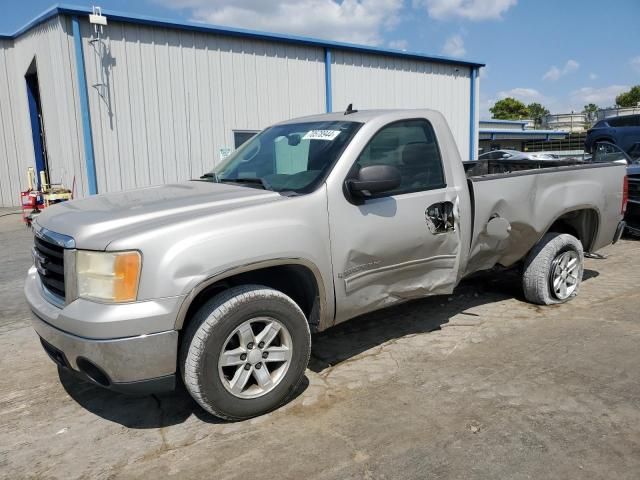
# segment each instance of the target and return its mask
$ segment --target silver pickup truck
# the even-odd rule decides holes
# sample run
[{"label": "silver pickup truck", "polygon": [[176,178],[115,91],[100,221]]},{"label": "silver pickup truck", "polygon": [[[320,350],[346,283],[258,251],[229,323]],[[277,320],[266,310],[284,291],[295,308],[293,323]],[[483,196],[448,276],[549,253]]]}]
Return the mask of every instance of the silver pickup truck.
[{"label": "silver pickup truck", "polygon": [[583,252],[593,252],[617,240],[623,231],[625,166],[616,164],[571,165],[533,170],[513,167],[495,174],[490,165],[479,163],[466,171],[447,123],[439,112],[428,110],[339,112],[279,122],[252,138],[209,173],[196,180],[76,200],[47,209],[34,223],[34,265],[28,273],[24,292],[34,314],[33,323],[46,352],[60,366],[96,384],[122,392],[142,393],[173,389],[180,377],[191,395],[206,410],[225,419],[241,419],[261,414],[286,402],[303,376],[311,353],[311,334],[375,309],[430,295],[450,294],[464,276],[499,265],[520,267],[525,298],[540,305],[566,302],[578,293],[583,271]]}]

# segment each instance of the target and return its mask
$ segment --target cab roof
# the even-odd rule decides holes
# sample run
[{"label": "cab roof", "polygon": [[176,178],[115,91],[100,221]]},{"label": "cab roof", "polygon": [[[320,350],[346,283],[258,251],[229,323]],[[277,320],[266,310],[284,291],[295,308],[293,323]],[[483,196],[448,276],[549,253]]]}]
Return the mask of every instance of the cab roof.
[{"label": "cab roof", "polygon": [[424,116],[424,114],[437,112],[432,109],[377,109],[373,110],[358,110],[347,114],[344,112],[335,112],[299,117],[276,123],[279,125],[298,123],[317,122],[328,121],[348,121],[362,123],[366,123],[374,119],[387,116],[391,117],[406,116],[407,118]]}]

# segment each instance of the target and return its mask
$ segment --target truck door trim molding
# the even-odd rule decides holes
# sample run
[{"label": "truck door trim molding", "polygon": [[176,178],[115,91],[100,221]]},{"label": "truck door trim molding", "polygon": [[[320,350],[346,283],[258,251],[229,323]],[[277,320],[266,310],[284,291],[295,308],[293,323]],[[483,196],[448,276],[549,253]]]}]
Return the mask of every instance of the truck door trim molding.
[{"label": "truck door trim molding", "polygon": [[409,269],[428,264],[437,263],[442,264],[443,268],[451,268],[457,259],[457,255],[440,255],[431,257],[403,262],[372,269],[368,269],[354,274],[344,278],[345,286],[345,292],[348,294],[354,291],[357,287],[355,284],[358,280],[368,276],[391,271],[401,271],[405,269]]}]

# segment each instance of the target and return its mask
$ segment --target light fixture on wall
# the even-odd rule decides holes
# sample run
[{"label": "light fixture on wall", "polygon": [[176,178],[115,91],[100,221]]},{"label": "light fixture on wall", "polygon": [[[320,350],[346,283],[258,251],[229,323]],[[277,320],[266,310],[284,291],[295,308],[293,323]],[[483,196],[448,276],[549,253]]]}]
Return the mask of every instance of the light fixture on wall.
[{"label": "light fixture on wall", "polygon": [[107,17],[103,16],[101,8],[102,7],[92,6],[93,13],[89,15],[89,21],[94,27],[94,31],[98,39],[104,33],[103,30],[104,26],[107,26]]},{"label": "light fixture on wall", "polygon": [[97,55],[99,60],[97,65],[100,65],[98,82],[91,86],[97,91],[99,96],[106,102],[109,109],[110,118],[111,114],[110,100],[108,97],[108,82],[106,70],[110,66],[105,64],[105,59],[109,54],[106,46],[103,40],[104,28],[107,24],[107,17],[102,14],[101,6],[92,6],[92,14],[89,15],[89,22],[94,26],[94,33],[89,41]]}]

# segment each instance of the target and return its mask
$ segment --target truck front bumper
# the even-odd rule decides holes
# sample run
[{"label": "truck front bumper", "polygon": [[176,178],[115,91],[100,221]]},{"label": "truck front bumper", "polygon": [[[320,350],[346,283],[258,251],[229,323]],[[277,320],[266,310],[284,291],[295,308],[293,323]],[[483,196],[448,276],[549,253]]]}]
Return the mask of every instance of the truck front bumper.
[{"label": "truck front bumper", "polygon": [[[85,321],[74,314],[79,309],[61,309],[50,303],[43,297],[42,286],[33,268],[28,274],[25,284],[25,295],[33,313],[32,322],[46,352],[55,363],[79,377],[103,387],[126,393],[147,394],[175,389],[178,341],[178,331],[172,330],[121,336],[117,328],[107,329],[112,318],[114,327],[124,320],[131,305],[107,305],[90,312]],[[137,316],[134,321],[139,324],[155,325],[167,321],[153,316],[160,310],[165,317],[173,308],[158,309],[157,301],[136,302],[143,305],[142,311],[148,312],[148,322],[143,322],[144,318]],[[96,331],[100,336],[111,329],[111,338],[92,338],[61,329],[60,325],[67,325],[72,322],[78,325],[78,331]],[[93,328],[97,323],[100,328]]]}]

